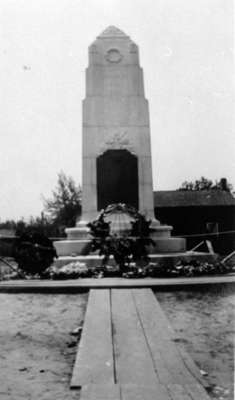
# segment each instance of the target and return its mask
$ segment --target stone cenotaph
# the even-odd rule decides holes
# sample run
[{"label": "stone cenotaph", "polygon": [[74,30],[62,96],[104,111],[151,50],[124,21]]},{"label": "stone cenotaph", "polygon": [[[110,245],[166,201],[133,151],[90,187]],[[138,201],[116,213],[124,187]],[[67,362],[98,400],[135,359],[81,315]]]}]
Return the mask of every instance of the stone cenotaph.
[{"label": "stone cenotaph", "polygon": [[139,63],[139,54],[137,45],[124,33],[116,27],[111,26],[98,36],[89,48],[89,65],[86,71],[86,96],[83,102],[82,165],[83,172],[82,187],[83,196],[82,201],[82,216],[74,228],[66,228],[67,239],[54,243],[59,256],[71,256],[86,254],[87,245],[89,241],[89,230],[86,224],[95,219],[100,210],[113,203],[125,203],[133,206],[148,218],[152,220],[151,226],[154,230],[153,237],[156,245],[152,252],[159,254],[185,252],[185,239],[171,237],[172,226],[161,225],[154,214],[151,151],[148,102],[145,98],[143,76],[143,71]]}]

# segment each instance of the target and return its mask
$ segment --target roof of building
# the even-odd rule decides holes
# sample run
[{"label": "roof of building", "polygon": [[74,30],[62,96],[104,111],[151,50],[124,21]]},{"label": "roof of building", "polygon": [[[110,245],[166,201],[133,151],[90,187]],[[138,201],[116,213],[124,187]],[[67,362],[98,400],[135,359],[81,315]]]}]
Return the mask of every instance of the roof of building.
[{"label": "roof of building", "polygon": [[154,191],[154,207],[178,207],[201,206],[235,206],[235,199],[232,194],[226,191],[218,190],[188,191],[179,190],[175,191]]}]

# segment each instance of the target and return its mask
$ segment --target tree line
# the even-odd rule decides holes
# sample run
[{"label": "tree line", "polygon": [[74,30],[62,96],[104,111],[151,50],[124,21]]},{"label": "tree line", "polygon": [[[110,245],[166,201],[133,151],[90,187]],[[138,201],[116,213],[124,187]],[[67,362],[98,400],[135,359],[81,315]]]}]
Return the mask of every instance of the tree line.
[{"label": "tree line", "polygon": [[[16,236],[19,236],[24,233],[35,231],[48,237],[54,238],[65,236],[65,227],[74,227],[81,215],[82,205],[82,190],[80,185],[76,185],[75,181],[71,176],[67,176],[62,170],[58,175],[56,188],[52,192],[51,198],[43,198],[44,208],[40,216],[32,217],[26,222],[23,218],[17,221],[11,220],[0,222],[0,229],[5,229],[14,231]],[[233,193],[233,186],[224,178],[219,181],[213,181],[202,176],[200,179],[193,181],[184,181],[178,190],[185,191],[221,190]]]}]

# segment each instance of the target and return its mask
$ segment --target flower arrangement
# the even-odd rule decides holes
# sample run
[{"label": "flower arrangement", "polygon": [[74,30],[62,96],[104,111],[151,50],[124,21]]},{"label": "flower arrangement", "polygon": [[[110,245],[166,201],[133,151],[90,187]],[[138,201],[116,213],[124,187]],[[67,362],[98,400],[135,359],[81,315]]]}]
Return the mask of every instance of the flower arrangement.
[{"label": "flower arrangement", "polygon": [[[103,257],[103,266],[106,266],[111,256],[113,256],[116,263],[122,273],[126,271],[131,262],[146,263],[147,265],[148,261],[147,246],[155,244],[150,237],[150,227],[151,221],[146,219],[145,217],[134,208],[125,204],[119,203],[110,205],[104,210],[103,209],[97,219],[87,225],[90,229],[90,232],[93,237],[91,247],[92,251],[99,251],[99,255]],[[120,234],[121,233],[113,233],[111,229],[111,221],[108,219],[115,214],[130,216],[130,226]]]}]

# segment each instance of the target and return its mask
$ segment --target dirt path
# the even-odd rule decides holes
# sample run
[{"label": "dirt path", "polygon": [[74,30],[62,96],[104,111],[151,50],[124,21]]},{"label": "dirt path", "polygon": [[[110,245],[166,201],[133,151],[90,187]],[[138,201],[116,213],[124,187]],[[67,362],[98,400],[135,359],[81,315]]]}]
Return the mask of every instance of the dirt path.
[{"label": "dirt path", "polygon": [[70,295],[14,294],[0,294],[0,400],[71,400],[78,399],[78,392],[69,390],[69,384],[76,352],[76,338],[69,333],[82,323],[88,294]]},{"label": "dirt path", "polygon": [[206,378],[213,388],[211,395],[212,399],[227,400],[234,400],[233,392],[234,372],[234,339],[235,335],[234,314],[235,297],[232,289],[224,290],[222,286],[219,291],[215,290],[186,291],[158,293],[156,295],[168,317],[173,327],[178,333],[179,339],[185,346],[186,349],[200,368],[208,374]]}]

